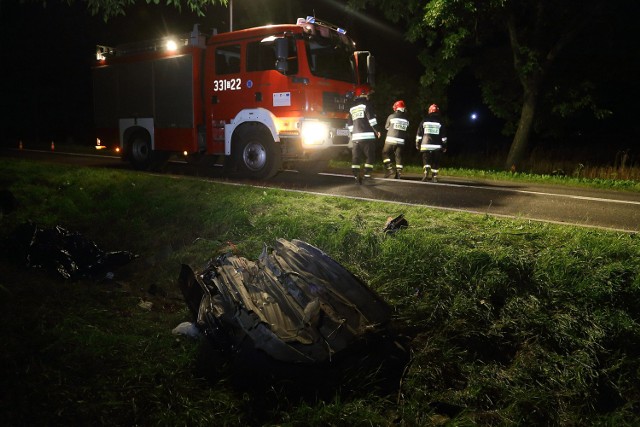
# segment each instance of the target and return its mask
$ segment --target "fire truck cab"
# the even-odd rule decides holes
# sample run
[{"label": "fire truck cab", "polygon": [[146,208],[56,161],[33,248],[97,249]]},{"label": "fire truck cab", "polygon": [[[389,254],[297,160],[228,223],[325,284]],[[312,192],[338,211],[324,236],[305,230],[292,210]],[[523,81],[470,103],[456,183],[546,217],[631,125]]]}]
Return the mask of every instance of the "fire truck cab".
[{"label": "fire truck cab", "polygon": [[139,169],[158,168],[173,154],[183,155],[189,160],[215,157],[222,160],[226,172],[238,176],[257,179],[271,178],[285,165],[294,164],[298,170],[325,161],[348,148],[349,134],[346,125],[349,101],[357,84],[373,86],[374,60],[369,52],[355,50],[355,44],[342,29],[307,16],[295,24],[266,26],[212,35],[207,40],[195,26],[191,33],[178,39],[169,38],[114,47],[98,46],[96,63],[93,68],[94,86],[94,107],[97,135],[103,145],[119,147],[123,158]]}]

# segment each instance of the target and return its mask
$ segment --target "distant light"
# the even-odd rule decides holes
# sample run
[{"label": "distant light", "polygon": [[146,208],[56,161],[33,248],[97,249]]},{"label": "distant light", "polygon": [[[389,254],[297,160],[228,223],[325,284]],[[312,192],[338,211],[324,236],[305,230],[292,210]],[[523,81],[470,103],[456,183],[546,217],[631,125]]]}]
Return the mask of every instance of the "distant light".
[{"label": "distant light", "polygon": [[185,157],[188,156],[188,152],[186,151],[187,150],[183,151],[183,154]]},{"label": "distant light", "polygon": [[472,113],[470,117],[472,121],[474,121],[478,119],[478,115],[476,113]]},{"label": "distant light", "polygon": [[169,51],[176,51],[177,49],[177,43],[173,40],[168,40],[166,43],[166,49]]}]

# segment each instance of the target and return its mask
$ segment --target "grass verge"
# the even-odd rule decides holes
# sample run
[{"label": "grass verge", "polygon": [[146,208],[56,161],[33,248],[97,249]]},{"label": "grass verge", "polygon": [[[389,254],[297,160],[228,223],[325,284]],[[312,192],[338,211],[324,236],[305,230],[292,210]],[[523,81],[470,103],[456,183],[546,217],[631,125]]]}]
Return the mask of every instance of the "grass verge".
[{"label": "grass verge", "polygon": [[[151,176],[130,171],[105,171],[2,159],[0,189],[10,190],[19,202],[15,211],[1,215],[4,259],[0,262],[0,332],[2,339],[0,421],[4,425],[446,425],[638,425],[640,421],[640,323],[640,248],[637,235],[439,211],[426,208],[401,206],[227,185],[185,178]],[[179,322],[191,320],[176,284],[181,262],[202,267],[210,257],[229,250],[255,260],[265,244],[280,238],[304,240],[324,250],[377,291],[395,310],[395,327],[410,340],[411,359],[395,393],[351,383],[335,389],[330,397],[305,398],[286,393],[286,384],[275,384],[264,394],[236,389],[230,371],[215,383],[207,382],[203,373],[201,343],[170,334]],[[131,250],[141,257],[116,271],[114,279],[64,281],[39,270],[28,270],[9,261],[8,232],[28,219],[44,226],[58,225],[80,232],[106,250]],[[392,237],[381,234],[386,218],[403,212],[410,226]]]}]

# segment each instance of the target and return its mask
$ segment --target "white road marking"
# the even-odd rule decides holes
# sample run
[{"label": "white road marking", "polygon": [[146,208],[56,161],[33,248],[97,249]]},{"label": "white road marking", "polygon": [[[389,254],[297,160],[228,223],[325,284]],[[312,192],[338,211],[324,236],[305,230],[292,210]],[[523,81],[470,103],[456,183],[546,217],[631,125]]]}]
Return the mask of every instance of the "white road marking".
[{"label": "white road marking", "polygon": [[[416,181],[409,181],[405,180],[404,182],[426,185],[446,186],[451,187],[479,189],[487,191],[497,191],[545,196],[559,197],[573,199],[612,203],[628,204],[633,205],[640,205],[640,201],[621,200],[583,196],[571,195],[555,193],[525,190],[521,190],[509,188],[479,186],[473,185],[466,185],[440,182],[436,183]],[[343,177],[353,178],[351,175],[344,174],[320,173],[320,175]],[[402,182],[402,180],[391,179],[387,178],[373,178],[373,179],[394,181],[397,182]]]},{"label": "white road marking", "polygon": [[[435,209],[452,212],[466,213],[478,215],[485,215],[495,217],[524,221],[530,221],[542,223],[548,223],[566,226],[575,226],[610,231],[635,234],[637,231],[587,224],[540,219],[526,217],[513,215],[501,214],[465,209],[444,207],[425,204],[385,200],[358,196],[340,195],[324,193],[313,191],[296,189],[292,189],[234,182],[230,182],[216,181],[216,183],[238,186],[247,186],[260,189],[274,189],[288,192],[306,194],[310,195],[349,199],[363,201],[415,207]],[[329,174],[322,174],[326,175],[330,175],[347,177],[353,179],[351,175]]]}]

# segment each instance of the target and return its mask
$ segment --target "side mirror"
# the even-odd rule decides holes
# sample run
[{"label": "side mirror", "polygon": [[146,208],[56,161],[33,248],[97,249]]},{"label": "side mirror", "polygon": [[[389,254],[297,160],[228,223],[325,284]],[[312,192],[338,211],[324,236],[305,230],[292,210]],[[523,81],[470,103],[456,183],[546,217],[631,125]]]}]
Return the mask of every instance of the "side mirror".
[{"label": "side mirror", "polygon": [[367,57],[368,82],[371,87],[375,87],[375,59],[372,54]]},{"label": "side mirror", "polygon": [[288,53],[289,47],[287,38],[278,38],[275,40],[276,54],[276,70],[283,74],[287,74],[288,70]]}]

